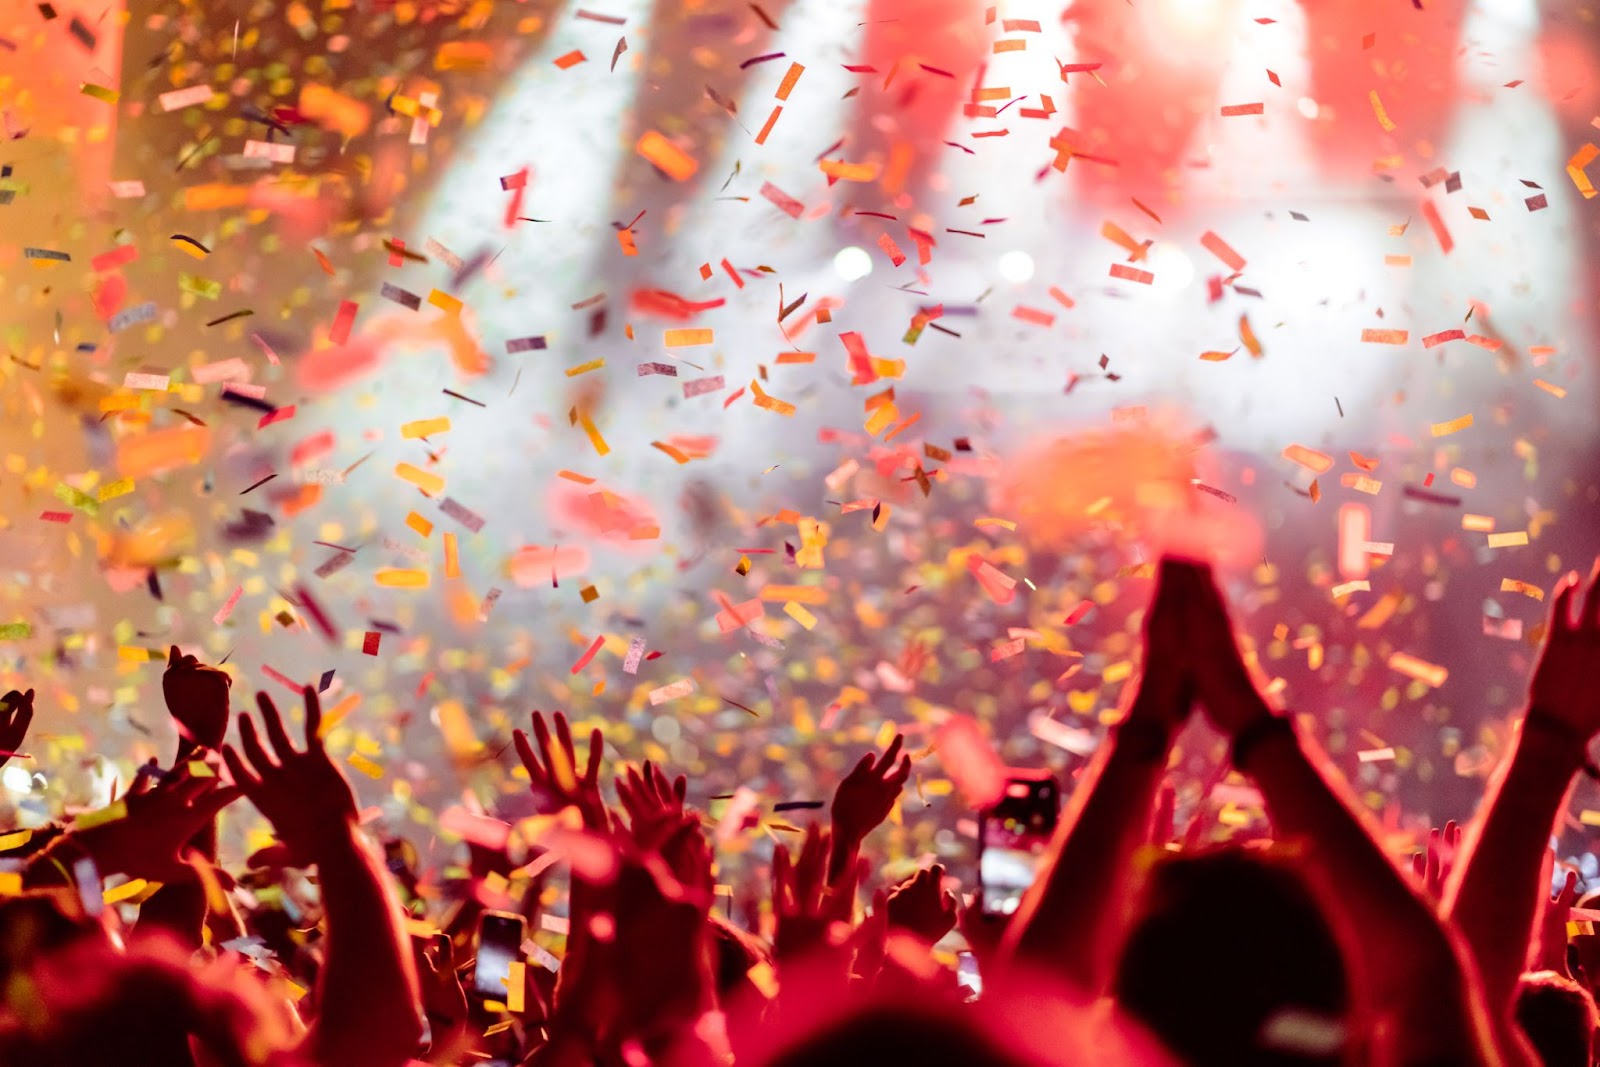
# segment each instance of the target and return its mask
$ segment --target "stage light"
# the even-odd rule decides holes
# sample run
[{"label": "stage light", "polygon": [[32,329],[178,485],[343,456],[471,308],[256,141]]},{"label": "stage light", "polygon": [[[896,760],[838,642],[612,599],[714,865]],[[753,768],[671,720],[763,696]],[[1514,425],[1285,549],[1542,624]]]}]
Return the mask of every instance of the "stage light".
[{"label": "stage light", "polygon": [[1025,283],[1034,276],[1035,268],[1033,259],[1026,252],[1018,250],[1003,254],[999,259],[997,266],[1000,275],[1007,281],[1017,284]]},{"label": "stage light", "polygon": [[1145,266],[1154,276],[1153,285],[1156,289],[1175,292],[1185,289],[1194,281],[1196,270],[1193,260],[1178,246],[1164,242],[1156,242],[1150,248]]},{"label": "stage light", "polygon": [[873,268],[872,260],[868,252],[857,246],[849,246],[840,250],[834,257],[834,269],[841,279],[848,281],[858,280],[870,274]]}]

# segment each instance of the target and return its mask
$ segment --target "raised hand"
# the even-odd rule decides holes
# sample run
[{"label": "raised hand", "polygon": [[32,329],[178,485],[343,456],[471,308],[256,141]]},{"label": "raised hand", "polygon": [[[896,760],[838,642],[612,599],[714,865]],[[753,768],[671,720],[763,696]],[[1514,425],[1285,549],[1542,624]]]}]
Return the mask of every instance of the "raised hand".
[{"label": "raised hand", "polygon": [[1436,901],[1442,898],[1445,884],[1453,867],[1461,836],[1460,826],[1453,820],[1449,820],[1442,832],[1436,827],[1430,830],[1426,848],[1413,855],[1412,862],[1413,873],[1421,883],[1429,898]]},{"label": "raised hand", "polygon": [[1600,660],[1600,559],[1596,560],[1586,587],[1575,571],[1568,574],[1557,587],[1542,651],[1532,677],[1528,726],[1552,726],[1571,735],[1575,743],[1585,745],[1600,731],[1600,687],[1595,684],[1595,669]]},{"label": "raised hand", "polygon": [[1245,727],[1274,714],[1235,639],[1230,614],[1209,565],[1174,561],[1182,582],[1179,610],[1186,653],[1197,695],[1214,726],[1230,738],[1239,734]]},{"label": "raised hand", "polygon": [[34,690],[30,689],[23,694],[13,689],[0,698],[0,767],[4,766],[12,756],[19,754],[23,742],[33,719],[34,709]]},{"label": "raised hand", "polygon": [[[1570,913],[1580,897],[1579,875],[1576,870],[1568,869],[1563,885],[1548,901],[1548,905],[1542,912],[1535,959],[1530,968],[1536,970],[1551,970],[1569,977],[1567,958],[1568,935],[1567,930]],[[1555,855],[1548,852],[1545,885],[1550,883],[1549,873],[1554,869]]]},{"label": "raised hand", "polygon": [[193,870],[181,860],[180,853],[197,831],[210,822],[221,809],[239,797],[239,789],[223,786],[218,778],[208,772],[197,773],[190,763],[182,763],[152,786],[145,777],[118,802],[126,809],[123,817],[81,829],[73,828],[68,835],[71,842],[87,852],[101,875],[116,873],[163,883],[186,881],[193,877]]},{"label": "raised hand", "polygon": [[889,926],[911,933],[929,945],[936,943],[953,929],[956,923],[957,901],[954,894],[943,889],[944,868],[938,863],[929,868],[920,870],[897,886],[889,893],[886,903]]},{"label": "raised hand", "polygon": [[779,960],[796,958],[819,948],[835,947],[839,940],[832,936],[834,924],[849,924],[853,917],[855,889],[861,873],[860,864],[854,864],[846,877],[831,884],[828,877],[829,831],[812,824],[807,830],[797,857],[792,857],[785,847],[774,848],[772,902],[775,921],[774,953]]},{"label": "raised hand", "polygon": [[432,1051],[456,1049],[471,1017],[468,1001],[457,971],[453,943],[447,934],[439,933],[425,940],[418,938],[412,940],[413,959],[419,975],[421,1003],[432,1032]]},{"label": "raised hand", "polygon": [[900,756],[905,737],[897,733],[881,755],[870,753],[863,756],[837,787],[831,804],[831,820],[835,860],[830,865],[830,880],[844,873],[838,862],[847,854],[851,855],[868,834],[888,817],[911,772],[910,755]]},{"label": "raised hand", "polygon": [[598,727],[591,732],[586,764],[580,774],[569,724],[564,712],[554,712],[554,738],[542,712],[536,711],[532,715],[532,725],[537,752],[526,733],[519,729],[514,731],[513,739],[518,757],[530,777],[532,792],[548,812],[552,813],[573,805],[579,810],[586,828],[597,833],[610,830],[608,813],[600,793],[599,778],[604,737]]},{"label": "raised hand", "polygon": [[192,745],[215,749],[221,746],[228,726],[230,677],[227,673],[201,664],[195,656],[181,654],[177,646],[169,647],[169,661],[163,677],[163,692],[168,709],[178,726],[182,739]]},{"label": "raised hand", "polygon": [[1129,690],[1130,699],[1126,699],[1126,722],[1146,725],[1152,734],[1174,736],[1182,729],[1192,708],[1192,689],[1188,651],[1191,637],[1186,630],[1186,612],[1196,598],[1202,577],[1197,563],[1166,556],[1160,561],[1154,595],[1144,622],[1144,655],[1138,682]]},{"label": "raised hand", "polygon": [[347,832],[356,820],[357,804],[350,783],[328,755],[320,736],[321,710],[317,692],[309,686],[304,689],[306,750],[294,749],[274,701],[264,693],[258,693],[257,702],[273,756],[262,745],[255,723],[247,714],[238,716],[243,757],[231,745],[223,747],[223,757],[235,783],[275,828],[280,839],[295,856],[308,857],[316,853],[318,844],[331,832]]},{"label": "raised hand", "polygon": [[629,829],[639,847],[644,850],[655,850],[684,819],[687,778],[681,775],[671,781],[658,766],[647,761],[641,770],[630,766],[615,781],[618,797],[629,820]]}]

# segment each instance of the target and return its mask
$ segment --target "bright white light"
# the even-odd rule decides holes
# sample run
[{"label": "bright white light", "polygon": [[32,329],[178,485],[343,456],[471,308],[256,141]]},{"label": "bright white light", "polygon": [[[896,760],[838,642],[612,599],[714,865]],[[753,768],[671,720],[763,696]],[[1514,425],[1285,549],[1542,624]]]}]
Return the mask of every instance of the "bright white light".
[{"label": "bright white light", "polygon": [[999,273],[1006,281],[1018,284],[1027,282],[1034,276],[1035,268],[1033,259],[1026,252],[1018,250],[1003,254],[997,264]]},{"label": "bright white light", "polygon": [[844,281],[855,281],[870,274],[873,267],[871,255],[860,247],[849,246],[840,250],[834,258],[834,270]]},{"label": "bright white light", "polygon": [[18,794],[26,794],[30,792],[32,782],[31,773],[23,766],[14,765],[5,768],[0,774],[0,781],[8,791]]},{"label": "bright white light", "polygon": [[1297,107],[1301,115],[1307,119],[1314,120],[1318,117],[1320,109],[1318,103],[1313,99],[1309,97],[1300,97],[1297,103]]},{"label": "bright white light", "polygon": [[1166,242],[1155,242],[1147,254],[1147,261],[1143,266],[1155,275],[1153,284],[1156,288],[1172,291],[1185,289],[1194,281],[1196,270],[1194,263],[1180,247]]}]

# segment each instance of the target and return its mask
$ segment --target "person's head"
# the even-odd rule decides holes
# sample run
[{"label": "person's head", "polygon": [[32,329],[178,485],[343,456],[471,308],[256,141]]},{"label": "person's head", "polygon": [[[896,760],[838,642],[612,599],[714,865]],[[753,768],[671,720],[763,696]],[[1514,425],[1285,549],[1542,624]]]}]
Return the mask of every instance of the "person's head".
[{"label": "person's head", "polygon": [[1515,1006],[1515,1018],[1537,1052],[1544,1067],[1589,1067],[1594,1047],[1597,1022],[1596,1005],[1588,992],[1575,982],[1552,971],[1525,973],[1520,980]]},{"label": "person's head", "polygon": [[1348,975],[1338,938],[1312,893],[1287,856],[1262,850],[1226,849],[1161,859],[1151,871],[1142,902],[1118,964],[1113,993],[1121,1009],[1140,1022],[1186,1062],[1203,1067],[1260,1067],[1336,1063],[1345,1058],[1345,1019],[1349,1003]]},{"label": "person's head", "polygon": [[771,962],[771,955],[761,941],[712,911],[709,918],[713,964],[719,1002],[726,1002],[754,987],[748,973],[758,964]]}]

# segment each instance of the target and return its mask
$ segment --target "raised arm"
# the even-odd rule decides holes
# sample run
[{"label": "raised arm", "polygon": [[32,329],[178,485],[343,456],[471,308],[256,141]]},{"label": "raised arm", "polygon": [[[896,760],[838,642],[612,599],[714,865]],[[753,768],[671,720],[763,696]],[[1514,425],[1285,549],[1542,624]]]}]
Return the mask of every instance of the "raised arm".
[{"label": "raised arm", "polygon": [[1292,718],[1277,713],[1258,689],[1237,647],[1225,604],[1209,572],[1203,572],[1198,595],[1188,606],[1188,629],[1194,645],[1197,693],[1213,723],[1231,739],[1233,765],[1256,781],[1277,834],[1303,848],[1325,906],[1340,913],[1353,950],[1360,995],[1386,1020],[1380,1031],[1386,1061],[1398,1064],[1484,1064],[1501,1062],[1483,1013],[1475,976],[1451,934],[1397,866],[1386,856],[1367,826],[1341,777],[1315,743],[1299,734]]},{"label": "raised arm", "polygon": [[881,755],[866,753],[839,784],[831,804],[831,831],[827,870],[828,885],[835,885],[854,870],[864,839],[888,817],[910,774],[911,758],[900,755],[904,740],[903,735],[897,733]]},{"label": "raised arm", "polygon": [[304,689],[306,750],[294,749],[275,705],[265,693],[256,696],[272,755],[262,743],[253,720],[239,716],[242,756],[229,745],[222,752],[237,785],[269,820],[291,852],[316,862],[327,926],[327,957],[318,983],[318,1018],[307,1041],[315,1061],[328,1067],[396,1067],[409,1061],[422,1032],[415,966],[401,923],[399,905],[380,863],[358,833],[356,800],[348,781],[326,753],[320,736],[321,708],[315,690]]},{"label": "raised arm", "polygon": [[1055,972],[1089,995],[1099,995],[1108,988],[1129,918],[1136,853],[1146,840],[1173,742],[1189,712],[1190,701],[1180,655],[1183,639],[1178,608],[1182,588],[1196,581],[1191,565],[1167,558],[1160,564],[1154,597],[1144,627],[1145,652],[1142,674],[1126,693],[1126,712],[1082,776],[1055,837],[1041,875],[1021,903],[996,960],[1003,971],[1011,963]]},{"label": "raised arm", "polygon": [[1588,744],[1600,729],[1600,689],[1595,676],[1600,663],[1600,564],[1598,560],[1579,606],[1582,584],[1574,571],[1557,586],[1544,646],[1534,671],[1528,707],[1510,755],[1489,786],[1480,818],[1468,831],[1445,893],[1444,907],[1474,952],[1485,987],[1486,1002],[1498,1019],[1511,1016],[1518,979],[1526,962],[1534,923],[1550,886],[1541,884],[1549,838],[1575,774],[1586,764]]}]

